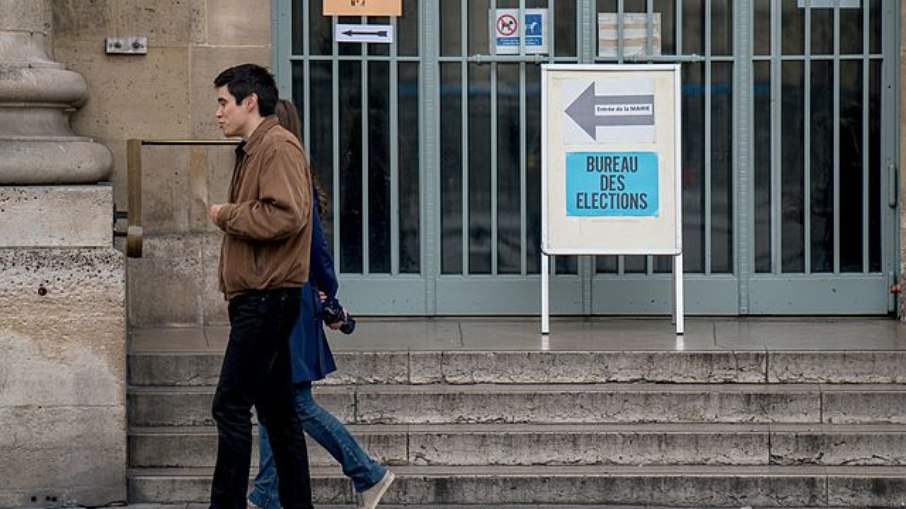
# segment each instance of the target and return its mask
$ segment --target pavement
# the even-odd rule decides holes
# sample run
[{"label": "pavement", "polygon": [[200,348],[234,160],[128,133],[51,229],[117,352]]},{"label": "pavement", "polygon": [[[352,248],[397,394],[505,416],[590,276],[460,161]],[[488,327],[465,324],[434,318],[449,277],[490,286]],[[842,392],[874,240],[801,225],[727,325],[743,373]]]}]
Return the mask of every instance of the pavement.
[{"label": "pavement", "polygon": [[[693,507],[645,506],[585,505],[549,505],[543,504],[519,505],[405,505],[379,504],[379,509],[733,509],[726,507],[717,508]],[[107,506],[128,509],[208,509],[209,504],[193,503],[186,504],[172,504],[168,505],[154,504],[138,504],[115,506]],[[317,504],[316,509],[349,509],[351,505],[331,505]],[[819,509],[819,508],[796,507],[795,509]],[[752,509],[752,506],[743,506],[738,509]],[[794,508],[773,507],[770,509],[792,509]],[[835,508],[821,507],[820,509],[833,509]],[[249,505],[249,509],[259,509]]]},{"label": "pavement", "polygon": [[[678,336],[669,318],[558,318],[552,319],[550,335],[540,335],[540,320],[536,318],[416,318],[410,319],[360,318],[355,333],[349,336],[329,330],[331,349],[338,352],[373,351],[716,351],[825,351],[906,350],[906,324],[891,318],[810,317],[806,318],[686,318],[684,335]],[[136,328],[130,331],[130,352],[218,352],[224,349],[230,329],[225,325],[186,327]]]},{"label": "pavement", "polygon": [[[379,509],[733,509],[727,507],[715,508],[688,506],[681,507],[659,506],[589,505],[550,505],[544,504],[516,505],[406,505],[379,504]],[[138,504],[114,506],[106,506],[127,509],[208,509],[210,504],[194,503],[186,504],[172,504],[168,505],[156,504]],[[316,509],[349,509],[352,505],[331,505],[317,504]],[[791,508],[774,507],[770,509],[835,509],[830,507],[813,508],[803,507]],[[738,509],[754,509],[750,506],[743,506]],[[249,509],[259,509],[249,505]]]}]

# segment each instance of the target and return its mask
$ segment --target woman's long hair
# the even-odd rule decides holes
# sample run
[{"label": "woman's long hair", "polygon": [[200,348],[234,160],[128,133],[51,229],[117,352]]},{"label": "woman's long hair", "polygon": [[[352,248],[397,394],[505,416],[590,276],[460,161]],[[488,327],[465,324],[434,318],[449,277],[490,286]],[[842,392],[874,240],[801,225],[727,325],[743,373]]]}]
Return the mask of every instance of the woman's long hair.
[{"label": "woman's long hair", "polygon": [[[275,114],[279,124],[290,132],[302,143],[301,130],[301,122],[296,108],[293,102],[287,99],[278,99],[275,109]],[[325,217],[329,210],[327,196],[320,184],[313,170],[311,176],[315,191],[317,192],[319,200],[319,213],[322,219]],[[303,157],[307,159],[307,154],[303,145]]]}]

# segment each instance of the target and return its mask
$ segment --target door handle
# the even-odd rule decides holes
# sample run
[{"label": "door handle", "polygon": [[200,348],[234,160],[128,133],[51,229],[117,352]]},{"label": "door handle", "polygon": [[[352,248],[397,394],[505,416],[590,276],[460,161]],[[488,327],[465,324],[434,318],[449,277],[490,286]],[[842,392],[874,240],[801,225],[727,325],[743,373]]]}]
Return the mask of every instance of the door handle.
[{"label": "door handle", "polygon": [[898,169],[896,164],[890,163],[888,166],[888,183],[889,189],[888,204],[890,208],[896,208],[898,204],[899,188],[898,182],[899,178]]}]

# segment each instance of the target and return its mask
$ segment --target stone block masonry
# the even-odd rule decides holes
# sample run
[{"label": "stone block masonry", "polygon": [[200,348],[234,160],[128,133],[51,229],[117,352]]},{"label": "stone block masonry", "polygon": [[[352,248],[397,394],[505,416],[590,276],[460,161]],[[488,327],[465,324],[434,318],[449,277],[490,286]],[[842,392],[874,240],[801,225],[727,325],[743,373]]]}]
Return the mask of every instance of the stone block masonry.
[{"label": "stone block masonry", "polygon": [[0,248],[0,356],[0,442],[0,471],[5,479],[0,489],[0,507],[76,505],[98,506],[125,500],[126,428],[124,259],[121,253],[111,248]]}]

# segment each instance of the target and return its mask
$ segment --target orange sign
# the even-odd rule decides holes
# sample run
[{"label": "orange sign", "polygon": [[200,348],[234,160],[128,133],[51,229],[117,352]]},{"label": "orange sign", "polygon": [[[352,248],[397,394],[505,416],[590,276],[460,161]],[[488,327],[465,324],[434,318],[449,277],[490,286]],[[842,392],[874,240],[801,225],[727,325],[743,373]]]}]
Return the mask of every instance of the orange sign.
[{"label": "orange sign", "polygon": [[402,0],[323,0],[323,15],[328,16],[401,16]]}]

